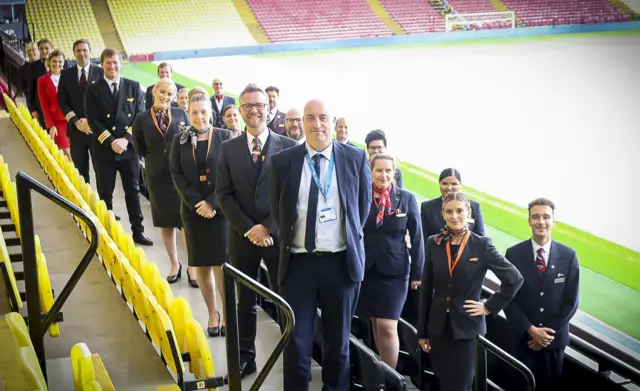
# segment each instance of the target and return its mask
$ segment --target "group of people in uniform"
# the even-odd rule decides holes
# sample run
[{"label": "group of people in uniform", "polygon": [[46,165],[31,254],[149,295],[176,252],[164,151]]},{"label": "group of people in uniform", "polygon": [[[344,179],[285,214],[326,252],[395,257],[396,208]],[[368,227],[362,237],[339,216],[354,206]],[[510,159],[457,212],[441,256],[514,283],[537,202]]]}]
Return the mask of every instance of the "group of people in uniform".
[{"label": "group of people in uniform", "polygon": [[[293,336],[284,353],[284,391],[309,390],[312,341],[319,307],[323,332],[323,390],[340,391],[350,390],[349,337],[353,314],[370,318],[379,357],[395,369],[399,351],[397,327],[409,292],[418,291],[421,298],[415,323],[423,351],[429,354],[442,391],[469,391],[474,377],[474,338],[486,331],[484,316],[505,312],[514,340],[513,354],[533,370],[544,390],[557,388],[562,371],[563,353],[568,343],[568,323],[578,308],[579,268],[575,251],[551,238],[556,205],[541,197],[528,205],[531,238],[508,249],[503,257],[485,234],[481,205],[464,195],[460,171],[449,167],[439,177],[440,196],[419,205],[414,195],[402,186],[402,172],[388,151],[386,133],[377,129],[366,135],[364,150],[350,142],[347,118],[335,118],[324,101],[310,100],[302,110],[279,111],[279,89],[248,84],[237,101],[225,95],[221,79],[213,79],[214,96],[201,87],[187,89],[172,80],[170,64],[159,64],[158,81],[144,92],[139,83],[120,76],[121,54],[110,48],[100,53],[100,67],[90,63],[90,43],[81,39],[72,45],[76,65],[67,68],[64,55],[45,40],[38,42],[41,60],[34,59],[25,66],[29,86],[37,84],[37,95],[27,90],[29,109],[39,119],[89,183],[89,167],[94,166],[99,197],[112,209],[116,174],[120,173],[133,239],[138,244],[153,245],[144,232],[139,186],[140,158],[144,161],[153,225],[159,228],[171,264],[167,280],[175,284],[183,274],[175,240],[181,230],[187,247],[189,285],[200,289],[208,310],[207,334],[212,337],[226,335],[225,317],[218,308],[216,293],[223,298],[221,265],[227,261],[256,280],[263,261],[267,268],[271,287],[290,304],[296,319]],[[239,287],[237,304],[242,378],[256,372],[256,295],[246,287]],[[499,290],[484,302],[480,292],[488,269],[502,282]],[[240,117],[246,126],[240,130]]]}]

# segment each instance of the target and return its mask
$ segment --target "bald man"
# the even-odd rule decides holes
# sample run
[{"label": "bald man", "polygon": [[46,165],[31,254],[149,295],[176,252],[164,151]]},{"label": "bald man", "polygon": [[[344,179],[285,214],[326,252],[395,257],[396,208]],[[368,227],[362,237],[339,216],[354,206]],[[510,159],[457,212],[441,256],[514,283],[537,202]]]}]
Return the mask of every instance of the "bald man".
[{"label": "bald man", "polygon": [[312,100],[304,107],[303,124],[306,142],[273,155],[270,173],[269,194],[271,213],[280,228],[280,261],[279,274],[280,294],[290,305],[295,315],[296,323],[290,343],[285,348],[283,361],[284,391],[309,391],[310,364],[317,306],[322,309],[323,350],[322,375],[324,391],[349,391],[350,385],[349,335],[351,323],[364,273],[364,256],[363,229],[372,201],[371,175],[364,150],[348,146],[332,140],[332,117],[322,101]]},{"label": "bald man", "polygon": [[298,144],[303,144],[306,140],[304,133],[302,129],[302,119],[300,114],[297,109],[291,109],[286,113],[285,118],[285,125],[286,135],[290,138],[298,142]]}]

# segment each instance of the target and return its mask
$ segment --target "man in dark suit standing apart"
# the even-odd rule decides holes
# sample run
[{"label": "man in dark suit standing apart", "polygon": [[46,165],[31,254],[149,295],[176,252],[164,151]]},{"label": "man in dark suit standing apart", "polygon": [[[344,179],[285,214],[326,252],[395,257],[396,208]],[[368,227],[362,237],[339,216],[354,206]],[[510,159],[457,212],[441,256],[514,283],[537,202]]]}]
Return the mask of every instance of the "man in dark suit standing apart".
[{"label": "man in dark suit standing apart", "polygon": [[[163,62],[158,65],[157,72],[159,79],[165,78],[172,79],[172,68],[170,64],[166,62]],[[155,85],[154,84],[147,87],[145,94],[145,110],[149,110],[153,105],[154,101],[153,94],[153,89]],[[175,94],[175,98],[171,105],[173,107],[178,107],[177,94]],[[181,84],[175,83],[178,92],[185,87]]]},{"label": "man in dark suit standing apart", "polygon": [[119,171],[122,184],[134,242],[143,245],[150,245],[154,243],[144,234],[143,217],[140,201],[139,178],[140,163],[133,146],[132,126],[137,114],[144,112],[144,94],[138,82],[120,77],[121,57],[116,50],[108,48],[102,52],[100,60],[105,76],[87,87],[84,99],[85,111],[93,137],[93,152],[100,199],[104,200],[108,209],[112,211],[116,175]]},{"label": "man in dark suit standing apart", "polygon": [[350,387],[349,337],[351,323],[364,274],[364,257],[363,228],[372,203],[371,176],[364,151],[332,141],[332,118],[322,102],[313,99],[304,107],[303,122],[306,142],[273,156],[270,177],[270,206],[279,228],[280,248],[280,268],[279,273],[280,293],[293,309],[296,322],[291,342],[285,347],[283,364],[284,380],[284,391],[304,391],[309,389],[310,364],[317,306],[322,310],[323,348],[322,376],[324,391],[347,391]]},{"label": "man in dark suit standing apart", "polygon": [[[277,292],[279,255],[277,229],[274,218],[269,208],[267,172],[271,164],[272,156],[276,153],[296,145],[295,141],[272,132],[267,127],[267,94],[257,86],[249,84],[240,95],[240,104],[241,114],[246,125],[246,131],[242,135],[222,144],[219,160],[217,176],[216,194],[220,208],[229,222],[228,242],[227,249],[233,265],[252,278],[257,279],[262,258],[265,262],[269,273],[271,289]],[[238,318],[242,378],[256,371],[255,357],[256,353],[255,343],[257,320],[256,293],[245,287],[239,287],[238,308]]]},{"label": "man in dark suit standing apart", "polygon": [[210,98],[214,115],[214,127],[220,128],[224,128],[225,124],[221,114],[225,106],[232,105],[236,105],[235,98],[226,96],[224,95],[223,82],[218,78],[214,78],[212,84],[214,91],[214,95]]},{"label": "man in dark suit standing apart", "polygon": [[552,239],[551,233],[554,222],[555,206],[549,199],[540,198],[529,203],[529,223],[533,233],[531,239],[522,242],[508,249],[505,256],[521,272],[525,282],[513,300],[504,310],[514,339],[514,355],[532,370],[537,382],[537,390],[560,390],[565,346],[569,345],[569,323],[579,306],[579,263],[575,250]]},{"label": "man in dark suit standing apart", "polygon": [[279,93],[279,89],[274,86],[268,86],[265,91],[267,93],[269,106],[269,111],[267,117],[267,125],[270,130],[281,135],[286,135],[285,124],[285,113],[281,112],[278,108]]},{"label": "man in dark suit standing apart", "polygon": [[96,82],[104,77],[103,69],[90,63],[91,55],[90,43],[86,40],[81,39],[74,42],[73,50],[76,61],[76,65],[62,72],[58,87],[58,99],[60,107],[68,123],[67,134],[70,140],[71,148],[71,156],[75,166],[86,183],[90,183],[90,158],[93,154],[92,149],[93,139],[84,108],[84,97],[87,86]]}]

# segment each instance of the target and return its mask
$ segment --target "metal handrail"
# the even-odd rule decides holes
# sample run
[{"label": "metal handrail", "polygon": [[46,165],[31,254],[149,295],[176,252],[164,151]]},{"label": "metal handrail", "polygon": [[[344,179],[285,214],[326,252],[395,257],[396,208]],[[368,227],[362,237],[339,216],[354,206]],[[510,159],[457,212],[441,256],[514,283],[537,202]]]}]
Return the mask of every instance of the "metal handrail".
[{"label": "metal handrail", "polygon": [[287,302],[278,295],[234,267],[228,263],[223,264],[225,298],[224,303],[224,310],[227,321],[227,331],[226,340],[229,386],[229,391],[242,391],[239,345],[239,337],[237,317],[235,280],[260,295],[270,300],[279,307],[286,320],[284,331],[282,336],[249,390],[257,391],[261,386],[287,344],[290,340],[295,322],[293,311]]},{"label": "metal handrail", "polygon": [[[44,376],[47,377],[45,352],[44,347],[44,337],[48,329],[60,313],[62,308],[97,252],[99,240],[99,233],[96,225],[86,212],[55,192],[21,171],[16,174],[16,187],[21,234],[21,241],[26,293],[28,306],[29,332],[33,346]],[[50,311],[42,319],[40,309],[40,299],[36,253],[31,191],[32,190],[76,216],[86,224],[90,231],[90,244],[88,249],[79,264],[54,302]]]},{"label": "metal handrail", "polygon": [[527,391],[535,391],[536,385],[535,378],[532,372],[527,366],[483,336],[478,335],[475,341],[475,365],[476,369],[475,378],[475,391],[488,391],[487,366],[487,361],[486,352],[489,351],[513,368],[519,372],[525,377],[527,384]]}]

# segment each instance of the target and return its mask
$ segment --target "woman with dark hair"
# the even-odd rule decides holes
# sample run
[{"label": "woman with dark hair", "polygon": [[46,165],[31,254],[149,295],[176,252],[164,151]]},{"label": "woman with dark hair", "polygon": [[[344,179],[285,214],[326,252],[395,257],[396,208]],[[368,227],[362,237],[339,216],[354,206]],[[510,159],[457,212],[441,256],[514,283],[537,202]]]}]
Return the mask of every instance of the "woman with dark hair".
[{"label": "woman with dark hair", "polygon": [[206,90],[197,87],[189,91],[188,115],[191,125],[185,129],[181,135],[174,138],[170,160],[171,172],[176,189],[182,200],[180,211],[186,239],[189,266],[196,268],[196,278],[209,312],[207,330],[209,336],[215,337],[225,332],[216,299],[216,280],[218,280],[218,290],[222,298],[223,292],[221,267],[226,258],[227,228],[228,224],[218,205],[215,194],[218,157],[223,142],[232,138],[231,133],[227,130],[215,128],[211,125],[212,109]]},{"label": "woman with dark hair", "polygon": [[[442,212],[443,199],[449,194],[460,192],[462,187],[461,174],[457,169],[451,168],[447,168],[440,173],[439,182],[441,196],[428,201],[423,202],[421,206],[421,214],[423,230],[425,240],[431,236],[439,233],[444,222]],[[477,201],[470,200],[471,213],[468,220],[469,224],[468,229],[480,236],[485,236],[485,230],[480,205]]]},{"label": "woman with dark hair", "polygon": [[240,128],[240,113],[238,108],[235,105],[231,104],[224,107],[221,114],[223,120],[225,124],[226,129],[232,132],[234,138],[242,134],[242,130]]},{"label": "woman with dark hair", "polygon": [[[398,187],[395,183],[396,164],[392,156],[379,154],[372,158],[370,163],[373,183],[373,200],[368,218],[364,226],[365,266],[365,276],[361,286],[357,309],[357,313],[370,317],[376,345],[382,359],[395,370],[397,364],[399,349],[399,339],[397,331],[397,325],[409,288],[415,290],[420,286],[424,259],[424,244],[417,201],[411,193]],[[406,236],[408,231],[412,249],[407,248]]]},{"label": "woman with dark hair", "polygon": [[[469,230],[469,221],[471,213],[471,203],[463,193],[453,192],[444,197],[441,212],[445,223],[439,234],[431,236],[427,239],[424,269],[422,279],[420,314],[419,325],[417,329],[421,349],[430,355],[434,372],[440,383],[440,389],[448,391],[471,391],[474,375],[474,341],[477,335],[482,335],[486,333],[485,315],[498,314],[513,299],[523,282],[523,278],[517,269],[496,250],[490,238],[477,235]],[[491,270],[501,281],[500,289],[484,302],[480,302],[483,284],[487,270]]]}]

